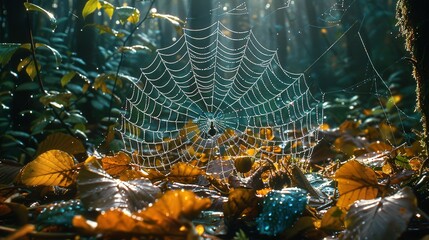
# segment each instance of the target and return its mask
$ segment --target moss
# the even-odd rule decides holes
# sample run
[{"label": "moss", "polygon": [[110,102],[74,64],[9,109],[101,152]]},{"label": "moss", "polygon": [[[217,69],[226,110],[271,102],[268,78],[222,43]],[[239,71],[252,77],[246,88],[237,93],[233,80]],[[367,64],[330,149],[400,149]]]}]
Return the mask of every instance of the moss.
[{"label": "moss", "polygon": [[427,158],[429,150],[428,136],[429,118],[429,1],[398,0],[397,7],[396,17],[398,21],[398,25],[402,34],[405,38],[405,48],[410,52],[413,65],[413,76],[416,80],[417,84],[416,88],[417,98],[417,110],[423,114],[421,119],[423,127],[422,141],[421,142],[424,150],[424,154]]}]

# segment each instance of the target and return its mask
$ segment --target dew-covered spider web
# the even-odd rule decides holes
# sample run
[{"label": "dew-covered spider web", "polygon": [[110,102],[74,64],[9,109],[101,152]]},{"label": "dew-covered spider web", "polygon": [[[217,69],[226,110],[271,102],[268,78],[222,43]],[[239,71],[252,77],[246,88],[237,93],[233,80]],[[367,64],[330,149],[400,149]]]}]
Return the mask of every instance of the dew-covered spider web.
[{"label": "dew-covered spider web", "polygon": [[[170,46],[157,48],[151,61],[140,68],[142,73],[139,79],[132,83],[118,131],[122,136],[126,151],[133,155],[133,160],[147,168],[162,170],[169,169],[175,162],[191,162],[209,169],[211,162],[221,162],[222,173],[234,170],[233,159],[242,156],[265,158],[273,163],[285,157],[299,163],[306,161],[312,156],[314,148],[322,138],[319,133],[324,123],[341,122],[341,114],[352,120],[359,114],[353,114],[353,109],[370,102],[379,107],[368,115],[387,126],[383,131],[391,142],[411,141],[403,138],[397,140],[392,127],[406,133],[404,119],[414,119],[398,107],[395,102],[388,104],[395,95],[391,86],[395,81],[394,69],[398,67],[399,60],[393,60],[379,69],[372,56],[383,52],[370,51],[366,39],[371,33],[365,32],[366,8],[351,0],[334,0],[310,5],[295,1],[282,1],[278,4],[272,1],[219,1],[210,13],[211,23],[205,26],[196,28],[185,26]],[[279,13],[284,14],[285,24],[284,29],[275,23]],[[234,18],[248,18],[248,24],[236,26]],[[309,15],[305,19],[298,16],[304,11]],[[260,7],[264,10],[261,18],[260,13]],[[352,41],[355,46],[348,48]],[[401,59],[404,53],[398,53]],[[398,119],[393,125],[392,119]],[[279,41],[279,37],[287,37]]]}]

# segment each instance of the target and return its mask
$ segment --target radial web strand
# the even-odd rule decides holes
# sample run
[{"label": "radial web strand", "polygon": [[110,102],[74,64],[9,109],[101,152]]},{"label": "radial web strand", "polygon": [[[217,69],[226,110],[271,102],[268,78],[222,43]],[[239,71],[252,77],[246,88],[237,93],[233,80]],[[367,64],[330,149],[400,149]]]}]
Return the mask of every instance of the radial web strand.
[{"label": "radial web strand", "polygon": [[185,29],[183,34],[173,45],[158,50],[152,62],[143,68],[141,78],[133,84],[126,102],[125,111],[119,131],[123,139],[126,151],[133,155],[134,161],[146,167],[161,170],[167,169],[174,163],[179,161],[188,162],[194,161],[202,167],[215,160],[228,162],[238,156],[249,155],[256,151],[262,156],[275,161],[285,156],[290,156],[297,160],[304,159],[309,155],[316,141],[318,129],[322,123],[323,117],[321,94],[315,92],[303,74],[288,72],[281,65],[276,51],[264,47],[251,30],[245,31],[235,31],[225,26],[221,22],[217,22],[203,29]]}]

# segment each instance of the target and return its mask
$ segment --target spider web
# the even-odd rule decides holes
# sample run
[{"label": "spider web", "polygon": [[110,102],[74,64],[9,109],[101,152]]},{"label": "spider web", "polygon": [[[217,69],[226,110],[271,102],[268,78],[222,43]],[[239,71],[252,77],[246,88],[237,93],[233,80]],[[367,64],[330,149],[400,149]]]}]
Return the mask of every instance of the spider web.
[{"label": "spider web", "polygon": [[[386,124],[388,130],[382,130],[393,144],[399,144],[404,138],[397,139],[393,129],[398,128],[406,135],[409,122],[415,122],[416,118],[398,107],[386,107],[386,101],[395,94],[390,87],[393,69],[403,67],[398,59],[391,60],[380,70],[376,67],[381,64],[373,60],[374,52],[369,50],[363,31],[365,16],[352,16],[358,4],[356,0],[333,0],[320,3],[315,22],[301,23],[294,16],[303,11],[303,4],[292,1],[281,1],[280,7],[273,8],[268,2],[256,1],[234,5],[228,1],[219,3],[209,17],[216,19],[211,25],[199,29],[185,28],[182,35],[170,46],[158,49],[153,59],[141,69],[142,75],[132,84],[118,131],[122,136],[126,151],[133,155],[134,161],[148,168],[164,170],[177,162],[195,162],[210,169],[212,162],[225,175],[234,170],[234,159],[241,156],[250,156],[278,161],[283,158],[291,158],[297,161],[307,161],[319,140],[320,127],[324,122],[333,123],[338,114],[330,109],[334,101],[343,106],[341,114],[355,119],[354,108],[363,108],[376,105],[379,114],[371,116]],[[288,17],[285,26],[287,31],[288,59],[297,59],[282,66],[277,49],[272,43],[279,26],[275,26],[273,31],[268,26],[272,26],[276,13],[284,11]],[[350,73],[338,71],[340,63],[345,66],[356,59],[342,59],[344,48],[350,36],[356,44],[361,64],[353,81],[349,80]],[[315,57],[305,44],[315,31],[322,42],[326,43]],[[235,28],[226,24],[223,18],[250,17],[248,28]],[[252,19],[261,8],[265,8],[265,17]],[[347,101],[359,96],[357,103]],[[412,142],[412,137],[404,141]]]},{"label": "spider web", "polygon": [[320,100],[315,97],[304,74],[290,72],[282,68],[279,61],[277,51],[264,47],[251,30],[243,31],[234,31],[218,21],[207,27],[200,29],[184,29],[183,35],[171,46],[157,50],[156,56],[150,64],[142,69],[142,74],[139,80],[133,83],[131,93],[126,102],[126,113],[122,118],[121,134],[128,152],[133,154],[137,162],[149,168],[166,169],[176,162],[181,161],[185,162],[196,161],[209,163],[214,160],[232,161],[234,157],[251,154],[249,149],[265,154],[275,161],[287,154],[297,159],[304,158],[310,154],[317,136],[317,131],[322,122],[323,113]]}]

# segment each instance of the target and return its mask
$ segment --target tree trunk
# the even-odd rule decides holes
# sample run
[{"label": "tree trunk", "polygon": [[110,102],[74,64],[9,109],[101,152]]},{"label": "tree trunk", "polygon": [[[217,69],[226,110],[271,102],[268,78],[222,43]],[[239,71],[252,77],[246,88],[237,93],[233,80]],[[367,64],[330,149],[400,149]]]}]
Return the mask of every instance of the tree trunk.
[{"label": "tree trunk", "polygon": [[414,63],[413,68],[413,76],[416,80],[417,84],[416,88],[417,100],[417,110],[421,112],[422,115],[421,120],[423,127],[423,132],[421,142],[426,157],[428,156],[429,148],[428,128],[429,126],[429,50],[429,1],[421,1],[399,0],[397,4],[397,13],[396,17],[402,34],[405,38],[405,47],[411,54],[411,61]]}]

